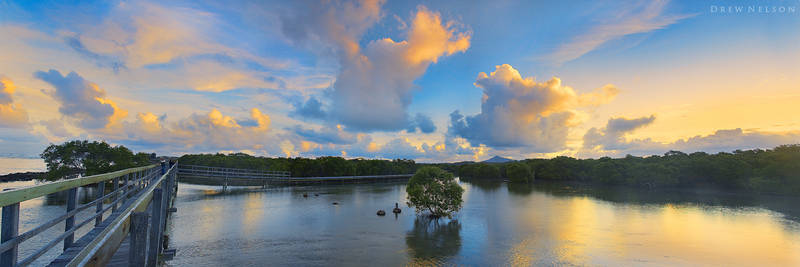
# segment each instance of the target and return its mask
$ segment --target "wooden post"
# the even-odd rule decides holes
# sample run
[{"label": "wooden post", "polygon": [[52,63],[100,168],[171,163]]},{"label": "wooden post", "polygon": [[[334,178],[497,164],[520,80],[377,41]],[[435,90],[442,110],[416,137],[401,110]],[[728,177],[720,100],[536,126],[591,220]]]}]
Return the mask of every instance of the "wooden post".
[{"label": "wooden post", "polygon": [[156,266],[159,252],[161,236],[161,231],[160,227],[162,210],[162,200],[163,194],[161,188],[156,188],[153,192],[151,204],[151,220],[149,232],[149,240],[148,249],[147,266]]},{"label": "wooden post", "polygon": [[161,218],[160,223],[159,225],[161,233],[163,233],[166,225],[167,211],[169,207],[169,189],[168,189],[166,181],[161,185],[162,187],[162,199]]},{"label": "wooden post", "polygon": [[[118,196],[119,196],[119,192],[117,191],[119,187],[119,177],[113,179],[113,189],[114,195],[111,200],[112,202],[117,200]],[[115,212],[117,209],[117,203],[114,203],[112,207],[112,212]]]},{"label": "wooden post", "polygon": [[[20,203],[16,203],[2,207],[2,224],[0,227],[0,242],[5,242],[14,238],[17,237],[19,230],[19,215]],[[0,266],[7,267],[15,266],[17,264],[18,250],[18,245],[15,245],[14,247],[0,254]],[[11,188],[5,189],[3,190],[6,191],[11,190]]]},{"label": "wooden post", "polygon": [[145,266],[147,259],[147,239],[149,214],[145,212],[134,212],[131,216],[130,241],[129,262],[129,266]]},{"label": "wooden post", "polygon": [[[99,182],[97,185],[97,190],[98,190],[96,198],[98,199],[103,197],[104,195],[105,183],[103,180],[103,182]],[[100,213],[102,212],[103,208],[103,201],[98,201],[96,209],[96,213]],[[95,227],[99,226],[102,222],[102,219],[103,215],[101,214],[99,216],[95,218]]]},{"label": "wooden post", "polygon": [[[78,200],[77,191],[78,187],[69,189],[67,198],[66,209],[68,213],[76,208]],[[73,244],[74,238],[74,232],[65,237],[63,250],[66,251]],[[74,227],[75,221],[75,217],[70,215],[65,221],[65,231],[67,231]]]}]

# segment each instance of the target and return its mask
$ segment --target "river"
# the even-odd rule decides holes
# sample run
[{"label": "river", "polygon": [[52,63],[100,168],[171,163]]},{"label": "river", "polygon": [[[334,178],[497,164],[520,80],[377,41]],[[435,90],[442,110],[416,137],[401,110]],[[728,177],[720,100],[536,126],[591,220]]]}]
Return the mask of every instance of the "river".
[{"label": "river", "polygon": [[[589,266],[671,266],[694,265],[740,266],[800,266],[800,198],[741,195],[712,192],[671,192],[547,183],[519,186],[502,183],[461,183],[465,189],[463,209],[453,218],[434,221],[418,217],[405,204],[405,184],[357,184],[267,188],[230,188],[223,193],[220,187],[180,184],[176,205],[178,210],[169,226],[171,247],[177,249],[177,256],[167,264],[174,266],[318,266],[485,265],[540,266],[564,265]],[[403,210],[397,217],[390,212],[397,201]],[[379,208],[388,212],[383,218],[376,215]]]}]

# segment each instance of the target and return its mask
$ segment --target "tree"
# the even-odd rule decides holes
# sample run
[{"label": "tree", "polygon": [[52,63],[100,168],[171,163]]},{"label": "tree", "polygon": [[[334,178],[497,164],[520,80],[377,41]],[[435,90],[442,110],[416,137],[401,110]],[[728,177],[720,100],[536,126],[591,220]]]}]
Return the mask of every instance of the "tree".
[{"label": "tree", "polygon": [[530,167],[528,164],[516,162],[517,163],[511,163],[507,165],[506,170],[507,176],[511,182],[522,183],[527,183],[532,180],[532,172]]},{"label": "tree", "polygon": [[430,216],[435,218],[444,217],[451,218],[452,214],[460,209],[463,201],[462,196],[464,189],[459,186],[452,174],[436,167],[423,167],[416,172],[409,181],[406,189],[410,205],[414,207],[418,213],[425,212],[430,212]]},{"label": "tree", "polygon": [[86,176],[104,173],[139,166],[143,166],[150,163],[147,154],[142,153],[135,155],[127,148],[123,146],[111,146],[105,142],[90,141],[84,140],[74,140],[58,145],[52,144],[45,149],[40,155],[47,165],[48,172],[45,178],[48,180],[55,180],[63,178],[73,178],[81,176]]}]

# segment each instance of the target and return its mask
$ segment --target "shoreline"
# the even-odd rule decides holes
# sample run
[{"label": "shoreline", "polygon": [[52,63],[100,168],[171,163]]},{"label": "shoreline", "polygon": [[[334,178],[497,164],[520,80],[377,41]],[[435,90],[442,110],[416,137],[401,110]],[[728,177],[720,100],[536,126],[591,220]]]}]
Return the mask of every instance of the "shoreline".
[{"label": "shoreline", "polygon": [[39,179],[47,173],[45,172],[32,172],[28,171],[30,172],[22,172],[12,173],[1,175],[0,176],[0,182],[6,182],[25,181],[29,181],[37,179]]}]

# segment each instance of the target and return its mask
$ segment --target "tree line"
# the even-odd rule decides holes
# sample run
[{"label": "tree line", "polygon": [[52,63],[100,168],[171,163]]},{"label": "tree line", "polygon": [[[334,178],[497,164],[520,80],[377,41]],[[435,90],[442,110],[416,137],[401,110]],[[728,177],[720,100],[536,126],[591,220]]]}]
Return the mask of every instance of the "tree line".
[{"label": "tree line", "polygon": [[771,149],[736,150],[731,153],[723,152],[712,154],[697,152],[689,154],[678,151],[670,151],[664,154],[644,157],[628,156],[621,158],[578,159],[570,157],[561,156],[550,159],[528,159],[512,163],[469,163],[441,167],[456,173],[463,178],[496,179],[506,178],[512,180],[517,177],[526,175],[525,168],[519,165],[527,165],[535,180],[568,181],[577,181],[613,185],[625,185],[651,188],[674,187],[709,187],[770,193],[793,194],[800,194],[800,145],[784,145]]},{"label": "tree line", "polygon": [[[730,153],[724,152],[713,154],[698,152],[688,154],[678,151],[670,151],[664,154],[644,157],[628,156],[621,158],[578,159],[564,156],[547,159],[529,159],[506,163],[453,163],[421,164],[405,159],[386,160],[372,159],[345,159],[341,157],[295,158],[274,158],[253,156],[243,153],[221,154],[187,154],[179,158],[180,164],[264,170],[287,171],[296,177],[410,174],[422,166],[433,165],[455,174],[464,179],[504,179],[522,183],[535,180],[574,181],[614,185],[625,185],[649,188],[678,187],[709,187],[771,193],[800,194],[800,144],[779,146],[772,149],[737,150]],[[79,140],[48,146],[41,155],[49,169],[44,178],[50,180],[92,175],[151,164],[156,160],[154,154],[135,153],[123,146],[112,146],[104,142]]]},{"label": "tree line", "polygon": [[241,153],[226,154],[219,153],[215,154],[190,154],[181,156],[178,160],[180,164],[249,169],[280,171],[289,171],[293,177],[349,176],[372,175],[413,174],[418,167],[414,160],[402,159],[387,160],[369,159],[345,159],[341,157],[334,157],[330,156],[314,158],[315,159],[298,157],[292,158],[281,158],[259,157]]}]

